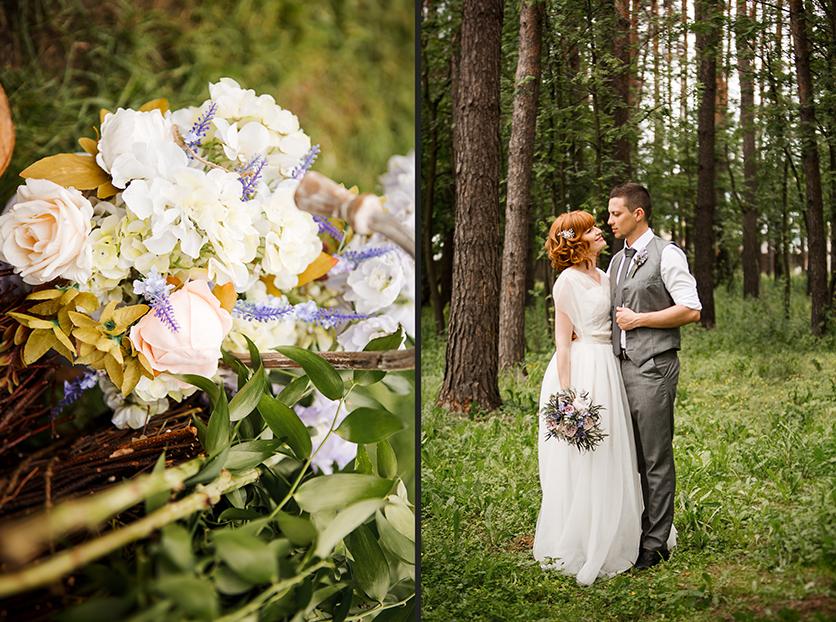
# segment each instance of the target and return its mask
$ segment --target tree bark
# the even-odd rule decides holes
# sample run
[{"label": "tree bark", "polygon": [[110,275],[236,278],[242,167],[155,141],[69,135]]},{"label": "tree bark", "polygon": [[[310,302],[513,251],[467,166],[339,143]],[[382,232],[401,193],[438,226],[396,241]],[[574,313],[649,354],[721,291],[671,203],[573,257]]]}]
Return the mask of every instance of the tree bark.
[{"label": "tree bark", "polygon": [[700,323],[707,328],[713,328],[715,324],[714,285],[714,270],[716,250],[714,231],[715,193],[715,120],[717,83],[716,68],[716,57],[720,40],[719,20],[723,16],[717,0],[696,0],[696,20],[700,27],[696,39],[697,57],[699,61],[699,80],[702,92],[698,110],[698,174],[694,240],[695,257],[694,264],[694,274],[702,307]]},{"label": "tree bark", "polygon": [[498,387],[498,342],[500,269],[499,206],[499,172],[500,62],[503,9],[503,0],[464,0],[462,4],[461,51],[454,143],[456,154],[456,214],[453,280],[455,285],[451,302],[443,384],[437,403],[459,412],[469,411],[473,403],[487,411],[494,411],[501,403]]},{"label": "tree bark", "polygon": [[515,79],[515,91],[509,152],[505,231],[503,250],[499,324],[499,368],[521,363],[525,354],[525,326],[526,272],[530,247],[530,222],[532,173],[541,67],[542,28],[544,7],[543,3],[524,0],[520,15],[520,31],[518,64]]},{"label": "tree bark", "polygon": [[794,46],[794,53],[799,95],[800,135],[806,190],[806,202],[808,245],[808,281],[811,298],[811,330],[813,335],[818,336],[823,334],[825,327],[825,313],[827,302],[826,246],[823,213],[823,201],[819,157],[816,136],[816,121],[812,80],[810,65],[810,47],[807,32],[807,17],[802,0],[790,0],[790,21]]},{"label": "tree bark", "polygon": [[757,181],[754,115],[755,110],[754,95],[754,75],[752,69],[752,59],[754,55],[752,35],[748,27],[751,23],[748,14],[746,0],[737,0],[737,35],[736,39],[741,97],[740,123],[743,135],[744,188],[742,206],[743,223],[742,242],[743,293],[745,297],[759,298],[760,280],[760,247],[758,239]]}]

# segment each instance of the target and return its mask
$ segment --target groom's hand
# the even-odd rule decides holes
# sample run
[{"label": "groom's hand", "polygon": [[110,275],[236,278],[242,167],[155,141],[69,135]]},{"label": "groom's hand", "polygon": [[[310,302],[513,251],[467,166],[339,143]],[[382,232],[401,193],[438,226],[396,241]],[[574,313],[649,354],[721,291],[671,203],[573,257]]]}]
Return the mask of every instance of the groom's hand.
[{"label": "groom's hand", "polygon": [[626,307],[617,307],[616,312],[616,321],[619,327],[623,331],[631,330],[640,326],[639,321],[641,314],[639,314]]}]

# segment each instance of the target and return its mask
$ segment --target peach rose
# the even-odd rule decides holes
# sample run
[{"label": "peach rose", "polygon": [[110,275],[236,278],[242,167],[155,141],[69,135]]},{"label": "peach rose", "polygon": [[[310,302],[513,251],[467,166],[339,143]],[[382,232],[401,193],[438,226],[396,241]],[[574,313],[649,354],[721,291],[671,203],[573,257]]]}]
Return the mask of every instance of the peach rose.
[{"label": "peach rose", "polygon": [[90,202],[78,191],[73,188],[65,188],[51,181],[40,179],[28,179],[25,186],[18,187],[16,202],[7,213],[0,217],[0,258],[13,266],[26,284],[35,285],[46,283],[58,277],[81,283],[88,281],[92,274],[92,248],[88,240],[92,227],[93,208]]},{"label": "peach rose", "polygon": [[179,328],[175,333],[158,318],[156,312],[149,312],[131,328],[129,337],[135,348],[144,354],[155,371],[177,374],[194,374],[212,378],[217,370],[221,344],[232,326],[231,317],[210,290],[206,281],[191,281],[169,297],[174,316]]}]

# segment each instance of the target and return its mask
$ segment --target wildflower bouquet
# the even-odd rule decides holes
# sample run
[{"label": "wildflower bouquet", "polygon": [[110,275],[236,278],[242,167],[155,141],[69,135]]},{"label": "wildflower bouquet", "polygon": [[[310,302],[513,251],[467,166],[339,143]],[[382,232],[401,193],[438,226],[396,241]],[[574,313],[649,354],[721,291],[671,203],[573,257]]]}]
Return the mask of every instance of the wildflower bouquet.
[{"label": "wildflower bouquet", "polygon": [[576,447],[581,451],[593,450],[607,435],[603,433],[600,424],[600,412],[604,406],[593,404],[589,398],[589,392],[585,391],[578,393],[573,389],[569,389],[553,394],[541,411],[546,428],[546,439],[559,438]]},{"label": "wildflower bouquet", "polygon": [[[362,350],[373,338],[397,332],[399,323],[408,335],[414,336],[413,262],[407,253],[368,230],[361,236],[343,220],[310,214],[297,208],[294,194],[319,152],[292,113],[281,108],[270,95],[258,95],[226,77],[209,87],[210,98],[199,106],[171,111],[163,98],[138,108],[101,112],[98,136],[78,140],[85,153],[59,154],[36,162],[20,174],[26,179],[0,220],[0,256],[33,290],[25,307],[8,313],[22,325],[14,340],[21,344],[20,363],[30,366],[51,350],[90,371],[65,387],[64,407],[85,388],[100,383],[117,426],[141,428],[148,419],[196,390],[174,376],[186,373],[216,379],[221,351],[247,352],[249,339],[261,352],[288,345]],[[414,157],[394,157],[383,183],[390,198],[386,208],[407,229],[414,230]]]}]

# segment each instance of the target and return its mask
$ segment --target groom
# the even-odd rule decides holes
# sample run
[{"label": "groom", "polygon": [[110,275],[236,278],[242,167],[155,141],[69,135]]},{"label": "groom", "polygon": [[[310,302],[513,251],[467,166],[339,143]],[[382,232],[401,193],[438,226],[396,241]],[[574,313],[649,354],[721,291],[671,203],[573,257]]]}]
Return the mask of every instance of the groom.
[{"label": "groom", "polygon": [[694,279],[689,272],[686,255],[675,244],[661,240],[649,227],[651,200],[648,191],[636,182],[617,185],[610,193],[608,222],[616,238],[625,240],[625,248],[613,257],[609,269],[613,306],[613,349],[620,362],[631,412],[644,505],[639,556],[633,567],[637,570],[647,569],[669,558],[667,543],[671,531],[674,509],[675,474],[672,445],[674,404],[680,367],[677,352],[680,348],[680,326],[699,320],[701,307]]}]

